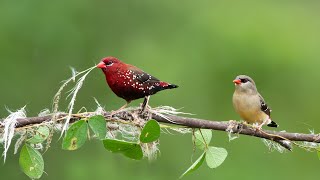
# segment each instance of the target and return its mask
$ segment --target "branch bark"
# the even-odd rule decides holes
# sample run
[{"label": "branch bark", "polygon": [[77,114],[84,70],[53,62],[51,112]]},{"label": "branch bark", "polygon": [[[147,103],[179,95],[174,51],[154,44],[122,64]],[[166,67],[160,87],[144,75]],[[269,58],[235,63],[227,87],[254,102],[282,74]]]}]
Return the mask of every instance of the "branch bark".
[{"label": "branch bark", "polygon": [[[180,125],[184,127],[191,128],[196,128],[209,129],[228,132],[227,131],[231,132],[235,134],[239,134],[261,138],[267,139],[278,143],[282,146],[289,150],[293,149],[288,141],[300,141],[307,142],[320,143],[320,134],[309,134],[289,132],[281,132],[266,130],[257,130],[239,122],[233,121],[220,121],[208,120],[186,117],[179,116],[173,115],[165,115],[165,116],[152,113],[154,114],[149,114],[140,115],[140,118],[146,119],[151,118],[161,123]],[[32,117],[17,119],[17,123],[15,127],[20,128],[32,125],[51,121],[53,117],[51,114],[47,116],[39,117]],[[111,117],[109,112],[103,114],[108,122],[112,119],[118,119],[127,121],[134,120],[134,117],[132,112],[123,111],[123,112],[116,114]],[[90,116],[90,113],[82,113],[81,116],[77,115],[73,115],[71,119],[71,123],[81,119],[81,117],[85,117]],[[56,116],[56,119],[60,119],[62,120],[68,115],[65,113],[61,113]],[[0,131],[3,131],[3,125],[0,125]]]}]

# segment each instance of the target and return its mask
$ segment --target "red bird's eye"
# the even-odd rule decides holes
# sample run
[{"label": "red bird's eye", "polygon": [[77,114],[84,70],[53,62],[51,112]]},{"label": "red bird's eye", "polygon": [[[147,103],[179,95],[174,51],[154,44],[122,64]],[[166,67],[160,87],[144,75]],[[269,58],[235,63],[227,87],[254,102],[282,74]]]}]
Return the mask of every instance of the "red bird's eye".
[{"label": "red bird's eye", "polygon": [[113,65],[113,61],[109,61],[105,63],[107,65],[105,66],[109,66]]}]

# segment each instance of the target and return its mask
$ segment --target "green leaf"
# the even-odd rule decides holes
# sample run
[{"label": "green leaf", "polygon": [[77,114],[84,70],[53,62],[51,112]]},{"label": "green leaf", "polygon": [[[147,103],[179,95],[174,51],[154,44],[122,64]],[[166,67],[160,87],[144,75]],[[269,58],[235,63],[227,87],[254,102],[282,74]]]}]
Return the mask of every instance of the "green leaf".
[{"label": "green leaf", "polygon": [[34,136],[27,140],[27,142],[32,143],[30,144],[34,144],[41,143],[47,139],[50,133],[50,131],[48,127],[46,126],[39,126],[34,135]]},{"label": "green leaf", "polygon": [[141,160],[143,157],[143,153],[140,145],[136,143],[110,139],[104,139],[103,142],[105,149],[106,149],[114,153],[120,153],[132,159],[139,160]]},{"label": "green leaf", "polygon": [[226,158],[228,154],[226,150],[227,149],[222,148],[209,146],[206,153],[206,161],[207,165],[211,168],[215,168],[219,166],[223,163]]},{"label": "green leaf", "polygon": [[212,131],[208,129],[202,129],[195,131],[194,135],[195,141],[194,139],[195,143],[196,147],[197,147],[202,150],[205,150],[209,144],[212,138]]},{"label": "green leaf", "polygon": [[143,143],[147,143],[152,142],[158,139],[159,139],[160,135],[160,127],[158,122],[154,120],[149,120],[145,125],[141,133],[140,137],[140,141]]},{"label": "green leaf", "polygon": [[42,175],[44,171],[44,162],[41,153],[28,144],[25,144],[22,148],[20,153],[19,162],[21,168],[24,173],[32,179],[39,179]]},{"label": "green leaf", "polygon": [[319,159],[320,161],[320,148],[319,150],[318,148],[317,153]]},{"label": "green leaf", "polygon": [[105,139],[106,135],[106,130],[107,132],[106,125],[106,121],[104,117],[100,115],[96,116],[94,116],[90,118],[89,117],[88,123],[91,129],[100,140]]},{"label": "green leaf", "polygon": [[184,177],[184,176],[195,171],[203,164],[205,158],[205,154],[207,153],[204,152],[189,168],[178,178],[180,179]]},{"label": "green leaf", "polygon": [[87,136],[88,126],[86,122],[87,121],[81,120],[77,122],[76,122],[70,126],[66,133],[66,135],[63,140],[62,145],[62,149],[67,150],[75,150],[81,147],[85,142],[87,138]]}]

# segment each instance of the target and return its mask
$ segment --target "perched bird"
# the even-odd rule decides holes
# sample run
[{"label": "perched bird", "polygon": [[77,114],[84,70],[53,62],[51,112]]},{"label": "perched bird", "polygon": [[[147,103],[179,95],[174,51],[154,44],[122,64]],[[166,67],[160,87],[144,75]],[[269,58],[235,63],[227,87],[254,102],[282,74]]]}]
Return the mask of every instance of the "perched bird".
[{"label": "perched bird", "polygon": [[238,75],[233,82],[235,83],[235,90],[233,96],[233,105],[236,111],[246,122],[250,124],[254,124],[258,125],[259,130],[264,125],[266,125],[270,127],[278,127],[278,125],[273,121],[272,121],[270,116],[271,110],[265,102],[263,98],[259,93],[257,90],[255,83],[251,77],[244,75]]},{"label": "perched bird", "polygon": [[106,57],[101,60],[97,67],[102,69],[103,73],[105,74],[106,80],[108,84],[111,89],[117,96],[122,98],[126,100],[126,104],[119,109],[120,110],[124,108],[133,100],[141,98],[145,98],[142,107],[141,111],[144,111],[148,103],[150,96],[157,93],[157,92],[162,90],[169,89],[177,88],[179,86],[161,81],[151,75],[132,65],[124,63],[118,59],[114,57]]}]

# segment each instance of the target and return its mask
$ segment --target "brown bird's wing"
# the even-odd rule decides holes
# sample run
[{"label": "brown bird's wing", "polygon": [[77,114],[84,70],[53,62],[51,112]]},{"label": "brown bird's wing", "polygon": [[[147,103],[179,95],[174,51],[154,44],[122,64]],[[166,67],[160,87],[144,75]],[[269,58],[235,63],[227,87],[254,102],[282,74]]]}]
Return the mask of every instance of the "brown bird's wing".
[{"label": "brown bird's wing", "polygon": [[265,113],[270,117],[271,111],[272,111],[268,106],[261,95],[259,93],[260,100],[260,104],[261,110]]},{"label": "brown bird's wing", "polygon": [[144,83],[149,83],[160,82],[160,80],[153,76],[149,74],[134,66],[130,66],[129,68],[132,72],[135,77],[135,81],[136,80],[141,83],[143,84]]}]

